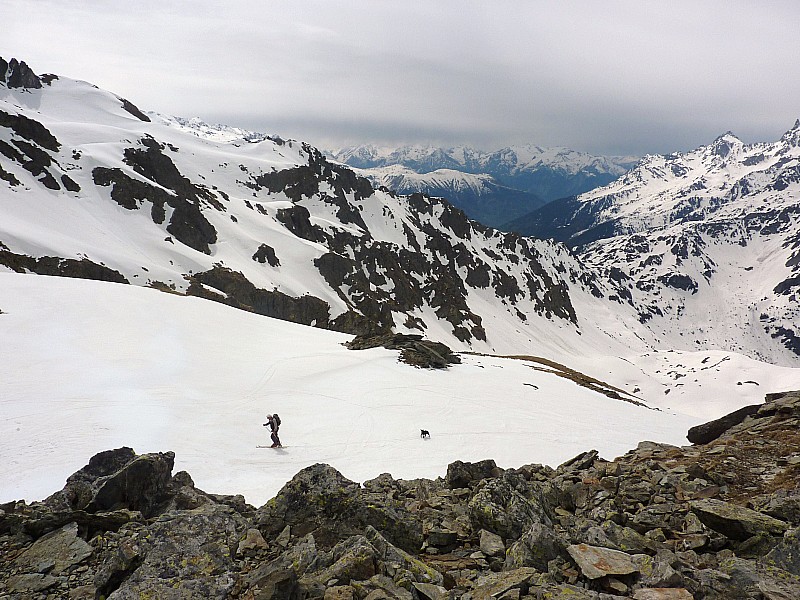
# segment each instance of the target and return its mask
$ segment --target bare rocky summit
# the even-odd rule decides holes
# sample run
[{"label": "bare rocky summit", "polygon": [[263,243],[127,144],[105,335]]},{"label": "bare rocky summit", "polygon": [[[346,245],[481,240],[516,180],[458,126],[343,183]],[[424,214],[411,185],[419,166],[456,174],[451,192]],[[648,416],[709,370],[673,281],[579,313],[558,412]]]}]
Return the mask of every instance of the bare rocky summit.
[{"label": "bare rocky summit", "polygon": [[174,456],[171,452],[137,455],[128,447],[101,453],[68,479],[65,488],[39,503],[13,502],[0,506],[0,599],[201,598],[363,600],[504,599],[666,600],[797,599],[800,590],[800,391],[768,395],[766,403],[711,428],[716,437],[706,443],[682,447],[646,442],[614,461],[603,460],[595,450],[586,452],[555,468],[534,464],[503,470],[490,459],[477,463],[454,462],[439,480],[396,480],[387,473],[360,484],[348,480],[330,466],[317,464],[300,471],[275,497],[259,509],[247,504],[241,496],[213,495],[197,489],[187,472],[172,473]]}]

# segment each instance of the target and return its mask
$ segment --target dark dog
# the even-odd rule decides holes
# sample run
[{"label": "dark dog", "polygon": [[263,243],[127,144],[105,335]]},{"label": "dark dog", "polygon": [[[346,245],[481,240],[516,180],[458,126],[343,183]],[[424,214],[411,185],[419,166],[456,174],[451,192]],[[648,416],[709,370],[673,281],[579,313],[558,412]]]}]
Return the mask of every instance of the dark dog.
[{"label": "dark dog", "polygon": [[420,437],[423,438],[428,438],[430,437],[430,433],[426,430],[424,429],[419,430],[421,431]]}]

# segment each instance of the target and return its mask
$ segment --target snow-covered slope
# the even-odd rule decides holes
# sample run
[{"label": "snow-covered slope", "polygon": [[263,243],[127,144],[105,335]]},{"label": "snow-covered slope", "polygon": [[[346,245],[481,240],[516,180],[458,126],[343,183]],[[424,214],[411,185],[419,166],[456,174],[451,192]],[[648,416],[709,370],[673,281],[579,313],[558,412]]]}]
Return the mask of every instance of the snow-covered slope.
[{"label": "snow-covered slope", "polygon": [[[625,324],[632,317],[605,300],[612,287],[596,280],[561,244],[504,234],[472,222],[445,201],[378,190],[343,166],[330,163],[308,144],[243,134],[239,129],[225,132],[191,122],[149,117],[127,101],[84,82],[47,76],[41,89],[0,87],[0,203],[0,264],[5,270],[125,282],[206,297],[259,313],[350,333],[386,330],[418,332],[456,347],[492,352],[546,352],[550,349],[645,345]],[[605,315],[599,328],[596,315]]]},{"label": "snow-covered slope", "polygon": [[[57,488],[95,452],[127,445],[139,452],[175,450],[177,470],[189,470],[199,488],[214,493],[243,493],[250,503],[261,505],[300,469],[316,462],[328,463],[360,482],[386,471],[403,478],[443,476],[450,461],[492,458],[505,468],[534,462],[555,465],[592,447],[611,459],[645,439],[683,445],[688,427],[760,399],[765,390],[800,386],[800,372],[728,355],[667,353],[639,357],[645,370],[632,364],[634,357],[593,356],[586,372],[599,376],[613,370],[614,381],[630,391],[637,388],[655,410],[610,398],[552,374],[540,364],[528,361],[464,355],[462,364],[443,371],[420,370],[398,362],[395,352],[382,349],[351,351],[341,346],[350,336],[259,316],[195,298],[166,294],[140,287],[74,279],[0,273],[0,359],[5,374],[0,380],[0,502],[40,499]],[[255,447],[266,442],[265,413],[280,413],[283,451]],[[671,380],[673,393],[665,396],[660,388],[679,372],[688,372],[686,388]],[[761,381],[759,385],[734,386],[737,377]],[[419,439],[420,427],[432,432],[429,440]]]},{"label": "snow-covered slope", "polygon": [[[600,157],[566,148],[544,148],[534,145],[512,146],[489,152],[464,146],[444,148],[429,146],[413,145],[397,147],[381,147],[373,145],[362,145],[344,148],[328,152],[335,160],[354,167],[366,169],[399,165],[420,174],[425,174],[444,169],[474,174],[487,174],[504,187],[533,193],[545,202],[590,190],[614,180],[636,163],[636,157]],[[506,221],[512,220],[517,215],[509,215]]]},{"label": "snow-covered slope", "polygon": [[645,157],[635,168],[612,184],[541,209],[528,220],[521,219],[516,229],[526,234],[555,237],[580,248],[580,257],[588,265],[621,283],[623,300],[637,307],[641,318],[660,338],[684,337],[688,343],[703,347],[711,345],[775,361],[795,361],[800,352],[800,312],[797,301],[800,288],[800,120],[776,142],[746,144],[728,132],[713,142],[689,153]]},{"label": "snow-covered slope", "polygon": [[384,187],[402,194],[422,193],[447,199],[450,203],[464,211],[468,217],[490,227],[499,228],[511,219],[527,214],[544,205],[543,201],[534,194],[500,185],[492,176],[484,174],[473,174],[451,169],[439,169],[422,174],[400,165],[364,169],[353,168],[357,174],[366,178],[376,187]]}]

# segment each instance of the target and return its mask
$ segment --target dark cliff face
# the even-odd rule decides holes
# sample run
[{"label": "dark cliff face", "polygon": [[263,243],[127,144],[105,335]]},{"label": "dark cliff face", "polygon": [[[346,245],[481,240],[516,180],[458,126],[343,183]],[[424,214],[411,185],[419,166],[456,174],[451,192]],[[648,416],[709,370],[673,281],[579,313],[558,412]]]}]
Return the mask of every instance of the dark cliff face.
[{"label": "dark cliff face", "polygon": [[42,86],[42,81],[30,68],[24,61],[20,62],[15,58],[11,58],[8,63],[0,56],[0,82],[5,83],[9,88],[40,89]]},{"label": "dark cliff face", "polygon": [[182,597],[302,599],[321,598],[553,598],[661,600],[800,597],[800,433],[800,392],[768,394],[766,402],[692,430],[699,445],[680,447],[648,442],[610,462],[590,450],[553,469],[536,463],[504,470],[488,459],[477,463],[452,462],[439,480],[397,480],[387,473],[358,485],[328,465],[316,464],[303,469],[260,509],[248,505],[242,497],[202,492],[187,472],[172,473],[175,458],[172,452],[138,455],[127,447],[100,453],[68,479],[65,487],[40,503],[13,502],[0,506],[0,593],[19,599],[43,592],[58,597]]}]

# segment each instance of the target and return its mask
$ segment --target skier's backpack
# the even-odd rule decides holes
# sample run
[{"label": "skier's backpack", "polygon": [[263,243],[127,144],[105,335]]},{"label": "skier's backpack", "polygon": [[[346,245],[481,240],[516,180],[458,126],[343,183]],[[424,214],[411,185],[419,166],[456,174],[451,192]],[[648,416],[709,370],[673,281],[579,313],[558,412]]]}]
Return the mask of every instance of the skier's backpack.
[{"label": "skier's backpack", "polygon": [[278,414],[273,414],[273,418],[277,427],[279,427],[281,424],[281,420]]}]

